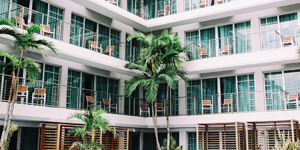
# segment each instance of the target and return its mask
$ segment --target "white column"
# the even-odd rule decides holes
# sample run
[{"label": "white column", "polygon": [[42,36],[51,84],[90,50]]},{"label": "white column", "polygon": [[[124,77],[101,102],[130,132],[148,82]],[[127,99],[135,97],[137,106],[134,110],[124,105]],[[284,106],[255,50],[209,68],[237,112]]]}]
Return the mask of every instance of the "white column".
[{"label": "white column", "polygon": [[68,67],[64,65],[63,65],[60,70],[60,86],[58,87],[59,91],[59,100],[58,98],[59,104],[58,103],[59,107],[64,107],[65,109],[66,105],[66,102],[67,98],[66,100],[67,94],[67,89],[66,85],[67,87],[68,75]]},{"label": "white column", "polygon": [[143,141],[144,133],[140,132],[140,150],[143,150]]},{"label": "white column", "polygon": [[129,0],[121,0],[121,8],[127,11],[127,1]]},{"label": "white column", "polygon": [[255,87],[255,91],[258,91],[256,92],[255,93],[255,111],[260,112],[265,111],[266,107],[264,93],[266,93],[262,91],[264,91],[264,81],[263,72],[259,70],[257,71],[255,71],[254,75]]},{"label": "white column", "polygon": [[252,51],[259,51],[261,48],[261,43],[260,32],[259,34],[260,30],[260,20],[257,16],[256,18],[251,18],[251,32],[255,34],[251,34],[252,44],[251,42],[252,46]]},{"label": "white column", "polygon": [[180,1],[182,0],[177,0],[177,13],[180,13],[185,11],[185,1],[184,0]]},{"label": "white column", "polygon": [[[125,97],[123,96],[121,97],[119,97],[119,101],[118,106],[119,104],[118,109],[118,113],[123,114],[124,114],[124,107]],[[122,78],[119,82],[119,95],[124,95],[123,88],[123,87],[125,84],[125,80],[123,79]]]},{"label": "white column", "polygon": [[179,133],[179,146],[182,146],[182,150],[188,150],[188,135],[186,131],[184,130],[180,130]]},{"label": "white column", "polygon": [[17,137],[17,149],[20,150],[21,142],[21,141],[22,127],[20,127],[18,128]]},{"label": "white column", "polygon": [[61,24],[63,24],[62,39],[64,42],[69,43],[70,39],[70,26],[72,13],[71,9],[66,8],[64,11],[64,23]]},{"label": "white column", "polygon": [[182,80],[179,81],[179,85],[178,89],[179,93],[178,92],[179,97],[182,97],[178,99],[180,100],[179,101],[178,103],[179,107],[178,110],[179,108],[178,112],[179,110],[179,115],[186,115],[187,113],[187,106],[186,91],[186,86],[184,81]]},{"label": "white column", "polygon": [[123,31],[119,34],[121,34],[120,37],[120,42],[123,44],[120,44],[119,54],[119,58],[123,60],[125,60],[125,56],[126,44],[126,33],[127,32]]}]

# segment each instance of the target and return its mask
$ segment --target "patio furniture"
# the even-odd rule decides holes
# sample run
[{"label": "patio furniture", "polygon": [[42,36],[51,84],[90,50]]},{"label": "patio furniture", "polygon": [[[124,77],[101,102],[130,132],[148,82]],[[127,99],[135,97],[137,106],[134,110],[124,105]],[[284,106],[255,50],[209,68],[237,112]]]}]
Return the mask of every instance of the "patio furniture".
[{"label": "patio furniture", "polygon": [[222,55],[226,54],[230,55],[230,51],[232,50],[232,46],[230,45],[226,45],[223,47],[223,51],[222,49],[221,54],[224,54]]},{"label": "patio furniture", "polygon": [[229,114],[231,108],[231,112],[232,110],[232,100],[230,99],[224,99],[224,103],[223,103],[221,108],[224,110],[227,110]]},{"label": "patio furniture", "polygon": [[104,54],[112,56],[113,55],[114,47],[115,46],[107,46],[106,48],[106,52],[105,50]]},{"label": "patio furniture", "polygon": [[15,17],[16,21],[16,26],[19,27],[17,26],[22,27],[23,25],[23,29],[25,29],[29,26],[31,25],[29,24],[25,24],[24,18],[23,17],[21,21],[21,18],[17,16]]},{"label": "patio furniture", "polygon": [[202,48],[198,48],[198,52],[199,58],[207,57],[208,55],[205,50],[205,49]]},{"label": "patio furniture", "polygon": [[[21,98],[25,98],[27,100],[25,101],[27,105],[28,103],[28,86],[23,86],[19,85],[18,87],[17,94],[17,99],[18,97]],[[23,104],[23,100],[21,99],[21,104]]]},{"label": "patio furniture", "polygon": [[118,109],[117,105],[118,107],[117,103],[111,104],[111,103],[110,99],[103,99],[104,108],[105,110],[108,109],[109,114],[111,111],[111,109],[115,109],[117,114],[118,111],[116,110],[118,110],[117,107]]},{"label": "patio furniture", "polygon": [[150,117],[150,109],[148,104],[141,104],[140,111],[140,116],[142,116],[142,113],[145,113],[149,115]]},{"label": "patio furniture", "polygon": [[110,3],[117,6],[117,2],[114,1],[116,0],[109,0],[109,4]]},{"label": "patio furniture", "polygon": [[136,11],[136,15],[142,18],[142,14],[137,12]]},{"label": "patio furniture", "polygon": [[40,25],[42,28],[41,33],[42,31],[42,35],[46,36],[50,36],[50,35],[55,33],[55,29],[51,29],[53,30],[51,32],[50,27],[51,26],[47,25],[40,24]]},{"label": "patio furniture", "polygon": [[215,2],[219,4],[223,4],[224,2],[224,0],[216,0]]},{"label": "patio furniture", "polygon": [[297,110],[299,106],[299,99],[298,94],[288,94],[287,102],[285,103],[289,106],[292,105],[296,105]]},{"label": "patio furniture", "polygon": [[166,5],[165,4],[165,8],[162,10],[158,10],[158,15],[159,17],[166,16],[168,12],[169,14],[170,12],[170,6]]},{"label": "patio furniture", "polygon": [[89,41],[89,49],[97,52],[99,48],[100,52],[102,51],[102,44],[99,45],[99,47],[97,47],[97,42],[93,41]]},{"label": "patio furniture", "polygon": [[32,94],[32,106],[34,103],[34,101],[37,101],[37,104],[40,100],[40,104],[44,106],[46,105],[46,94],[45,89],[35,88],[33,93]]},{"label": "patio furniture", "polygon": [[213,114],[213,106],[211,102],[211,100],[202,100],[202,114],[204,114],[204,110],[210,110]]},{"label": "patio furniture", "polygon": [[165,113],[165,110],[163,106],[163,103],[158,103],[156,104],[157,112],[162,112],[164,116]]},{"label": "patio furniture", "polygon": [[209,1],[207,0],[201,0],[201,4],[199,1],[198,4],[201,9],[202,8],[208,7]]},{"label": "patio furniture", "polygon": [[293,40],[293,36],[291,35],[289,36],[284,36],[283,39],[282,43],[284,47],[285,46],[294,45],[293,42],[294,44]]}]

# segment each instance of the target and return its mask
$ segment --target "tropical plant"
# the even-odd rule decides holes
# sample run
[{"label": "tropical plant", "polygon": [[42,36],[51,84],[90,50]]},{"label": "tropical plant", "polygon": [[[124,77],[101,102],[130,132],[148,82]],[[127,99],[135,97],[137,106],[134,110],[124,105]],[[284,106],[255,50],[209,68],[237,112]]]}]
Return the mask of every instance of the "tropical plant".
[{"label": "tropical plant", "polygon": [[3,150],[9,150],[9,146],[11,138],[14,132],[18,130],[18,125],[14,124],[11,124],[9,128],[8,135],[7,134],[7,138],[4,142],[3,140],[4,146]]},{"label": "tropical plant", "polygon": [[75,113],[70,116],[69,119],[74,118],[78,119],[84,122],[85,125],[83,127],[74,129],[70,131],[70,134],[72,134],[76,137],[83,139],[82,142],[75,142],[71,145],[70,149],[85,149],[92,150],[101,148],[101,146],[100,141],[96,141],[95,138],[96,133],[101,132],[101,133],[112,132],[114,136],[117,136],[117,130],[113,127],[111,127],[108,120],[104,117],[103,118],[103,114],[106,114],[105,110],[99,109],[95,107],[96,108],[91,108],[82,113]]},{"label": "tropical plant", "polygon": [[284,135],[280,133],[280,130],[278,130],[279,142],[276,137],[275,142],[275,148],[274,146],[273,150],[300,150],[300,143],[298,138],[297,141],[291,141],[293,140],[289,137],[291,136],[288,136],[287,140]]},{"label": "tropical plant", "polygon": [[166,149],[173,150],[181,150],[181,147],[180,146],[176,146],[176,141],[171,135],[169,143],[170,143],[170,145],[168,149],[167,147],[167,139],[164,139],[163,145],[164,145],[162,148],[162,150],[168,150]]},{"label": "tropical plant", "polygon": [[[0,34],[4,34],[9,35],[15,38],[14,45],[14,49],[19,52],[20,52],[20,61],[21,59],[22,61],[24,52],[27,52],[27,50],[31,50],[36,49],[41,53],[44,58],[46,57],[46,49],[50,49],[57,57],[58,55],[57,51],[54,47],[52,43],[42,39],[37,40],[35,36],[38,31],[42,29],[39,25],[33,24],[25,29],[28,32],[20,33],[17,30],[10,21],[12,20],[7,19],[1,19],[0,22]],[[7,135],[12,118],[14,109],[14,103],[17,97],[16,95],[18,86],[17,85],[19,78],[15,78],[19,76],[20,70],[22,68],[18,68],[11,77],[17,81],[12,81],[11,88],[8,101],[6,113],[3,130],[2,132],[1,141],[4,141],[7,137]],[[1,142],[1,147],[3,147],[3,142]],[[29,59],[24,59],[27,60]]]},{"label": "tropical plant", "polygon": [[[136,32],[130,35],[127,40],[137,39],[147,46],[147,47],[143,49],[141,55],[141,59],[145,59],[145,63],[151,63],[156,70],[159,65],[165,66],[172,66],[172,68],[178,77],[179,76],[188,86],[188,78],[186,77],[187,73],[182,65],[186,58],[192,59],[191,52],[188,50],[189,44],[182,46],[182,45],[176,33],[169,34],[168,30],[164,30],[160,36],[155,40],[153,35],[146,36],[140,32]],[[169,95],[170,87],[168,83],[167,86],[165,104],[165,112],[167,123],[167,147],[170,147],[170,142],[169,144],[170,139],[169,116]],[[176,82],[175,78],[172,82]],[[181,55],[185,53],[187,55]],[[175,88],[177,87],[172,87]]]}]

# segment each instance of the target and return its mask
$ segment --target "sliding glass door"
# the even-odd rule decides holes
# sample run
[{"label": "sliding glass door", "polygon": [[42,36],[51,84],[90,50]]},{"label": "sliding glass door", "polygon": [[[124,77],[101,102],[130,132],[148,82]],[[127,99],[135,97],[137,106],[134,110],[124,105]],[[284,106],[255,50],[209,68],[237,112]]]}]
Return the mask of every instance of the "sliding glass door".
[{"label": "sliding glass door", "polygon": [[218,46],[219,44],[220,55],[224,55],[228,54],[228,53],[222,53],[225,52],[227,50],[229,50],[229,55],[230,54],[233,54],[233,40],[234,42],[233,35],[234,35],[233,32],[233,25],[231,24],[229,25],[219,26],[218,29],[218,36],[219,40],[217,41],[219,41]]},{"label": "sliding glass door", "polygon": [[251,52],[252,46],[251,47],[252,39],[250,34],[251,32],[251,25],[249,20],[248,22],[244,22],[235,24],[235,38],[236,54],[242,53]]},{"label": "sliding glass door", "polygon": [[216,57],[216,45],[215,32],[215,28],[208,28],[210,29],[206,29],[200,30],[200,35],[201,35],[200,39],[201,39],[200,47],[201,49],[205,49],[205,54],[207,54],[206,58],[207,57]]}]

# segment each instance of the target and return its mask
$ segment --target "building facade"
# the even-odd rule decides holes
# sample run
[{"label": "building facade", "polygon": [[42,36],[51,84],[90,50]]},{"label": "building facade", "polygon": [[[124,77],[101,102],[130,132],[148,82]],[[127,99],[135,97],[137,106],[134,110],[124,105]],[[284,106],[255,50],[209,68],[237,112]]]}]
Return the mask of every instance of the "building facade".
[{"label": "building facade", "polygon": [[[139,88],[129,97],[124,97],[122,87],[135,73],[124,68],[130,57],[138,57],[142,46],[139,42],[134,40],[129,42],[125,39],[136,30],[145,33],[152,33],[157,36],[165,29],[178,34],[180,41],[184,44],[190,43],[189,48],[194,57],[184,64],[188,73],[190,87],[186,86],[184,82],[179,80],[179,86],[177,90],[170,90],[170,120],[171,134],[183,150],[197,150],[197,144],[196,126],[200,123],[237,122],[248,122],[255,121],[300,119],[299,111],[300,75],[300,65],[297,50],[300,43],[299,31],[300,19],[300,2],[296,0],[169,0],[36,0],[0,0],[0,18],[20,18],[14,23],[21,30],[27,25],[34,23],[48,26],[49,30],[37,33],[37,39],[45,39],[52,42],[59,52],[59,59],[49,51],[46,59],[41,57],[37,50],[28,51],[24,56],[32,58],[41,64],[42,71],[37,82],[33,84],[26,79],[26,73],[20,73],[21,85],[27,86],[28,98],[18,98],[13,117],[13,121],[19,125],[20,129],[13,135],[10,149],[30,150],[39,149],[41,127],[43,123],[80,124],[77,120],[67,119],[70,114],[85,109],[87,105],[87,96],[92,96],[97,105],[107,110],[112,125],[129,128],[129,150],[151,150],[156,149],[152,118],[140,108],[145,103],[143,89]],[[10,72],[6,71],[0,77],[0,130],[3,125],[11,78]],[[13,38],[5,35],[0,35],[0,49],[13,53]],[[161,143],[166,136],[166,120],[163,113],[159,113],[158,121],[159,135]],[[46,89],[45,104],[34,101],[34,91],[38,88]],[[158,101],[163,104],[166,97],[166,84],[161,82],[158,94]],[[115,108],[107,107],[102,99],[109,99],[111,104],[117,104]],[[9,61],[4,57],[0,61]]]}]

